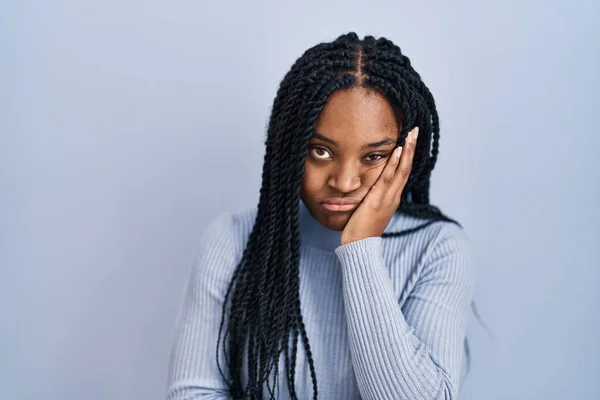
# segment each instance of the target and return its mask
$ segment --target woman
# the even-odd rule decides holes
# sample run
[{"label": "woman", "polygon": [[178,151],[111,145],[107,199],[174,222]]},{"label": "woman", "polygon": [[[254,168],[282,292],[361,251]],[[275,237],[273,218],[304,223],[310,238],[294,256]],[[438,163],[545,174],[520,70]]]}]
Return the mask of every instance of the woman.
[{"label": "woman", "polygon": [[259,204],[257,208],[223,214],[212,221],[202,237],[176,333],[169,378],[169,399],[412,399],[455,399],[459,388],[468,310],[475,282],[467,237],[459,225],[429,202],[430,175],[438,155],[439,121],[433,96],[399,48],[389,40],[348,33],[329,43],[321,43],[307,50],[284,77],[274,102],[268,128]]}]

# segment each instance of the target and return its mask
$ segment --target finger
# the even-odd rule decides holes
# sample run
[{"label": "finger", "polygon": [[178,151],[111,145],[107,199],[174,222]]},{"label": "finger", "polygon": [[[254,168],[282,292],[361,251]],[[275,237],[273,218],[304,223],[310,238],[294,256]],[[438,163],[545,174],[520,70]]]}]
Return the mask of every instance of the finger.
[{"label": "finger", "polygon": [[401,157],[402,151],[402,147],[397,147],[392,153],[385,166],[374,185],[371,187],[370,192],[374,192],[377,194],[383,194],[389,191],[390,186],[394,180],[395,172],[399,164]]},{"label": "finger", "polygon": [[409,133],[402,152],[402,156],[399,161],[398,167],[397,167],[393,181],[393,189],[396,191],[401,191],[404,187],[409,178],[413,162],[416,146],[419,127],[414,127]]},{"label": "finger", "polygon": [[403,151],[403,147],[397,147],[392,154],[380,176],[378,180],[382,182],[386,188],[393,183],[395,174],[398,166],[401,161],[401,155]]}]

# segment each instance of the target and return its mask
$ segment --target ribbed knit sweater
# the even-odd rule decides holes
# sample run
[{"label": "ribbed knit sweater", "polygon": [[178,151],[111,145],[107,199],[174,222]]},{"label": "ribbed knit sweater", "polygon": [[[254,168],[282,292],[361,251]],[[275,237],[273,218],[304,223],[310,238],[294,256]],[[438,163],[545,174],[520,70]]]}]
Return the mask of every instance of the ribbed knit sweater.
[{"label": "ribbed knit sweater", "polygon": [[[317,379],[319,399],[330,400],[370,399],[375,400],[413,400],[456,399],[461,375],[467,319],[475,278],[469,242],[463,230],[450,222],[438,222],[405,237],[370,237],[341,245],[341,232],[330,230],[315,219],[300,199],[299,227],[301,232],[300,285],[301,310],[313,356]],[[168,400],[231,399],[230,394],[216,364],[216,347],[224,297],[233,272],[241,258],[258,210],[254,208],[223,213],[212,220],[201,237],[177,325],[171,358],[167,394]],[[299,399],[313,399],[313,386],[304,347],[299,339],[296,366],[295,385]],[[423,220],[395,213],[384,232],[396,232],[422,224]],[[280,359],[277,399],[289,399],[283,353]],[[220,348],[221,367],[227,369]],[[248,382],[244,370],[243,383]]]}]

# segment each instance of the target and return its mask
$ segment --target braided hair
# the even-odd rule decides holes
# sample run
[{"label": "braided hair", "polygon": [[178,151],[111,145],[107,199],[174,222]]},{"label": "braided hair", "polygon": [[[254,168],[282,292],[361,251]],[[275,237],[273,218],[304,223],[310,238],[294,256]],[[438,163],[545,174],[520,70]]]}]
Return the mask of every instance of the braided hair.
[{"label": "braided hair", "polygon": [[[292,399],[297,399],[294,382],[298,341],[302,340],[309,366],[313,387],[313,400],[318,397],[315,367],[300,307],[299,281],[300,242],[299,219],[299,199],[309,141],[316,128],[317,119],[330,95],[338,90],[359,86],[385,94],[392,104],[397,118],[403,121],[399,126],[398,144],[403,145],[409,130],[418,125],[420,131],[411,173],[403,192],[398,212],[425,220],[420,226],[404,231],[383,233],[383,237],[408,235],[437,221],[455,222],[429,203],[430,176],[438,155],[439,139],[439,120],[433,96],[400,48],[386,38],[365,37],[361,40],[353,31],[330,42],[317,44],[303,53],[282,80],[274,101],[268,126],[260,195],[256,219],[241,260],[234,272],[225,296],[217,344],[217,363],[221,374],[228,384],[234,399],[262,399],[265,383],[271,399],[275,398],[280,358],[283,354],[288,389]],[[226,376],[218,361],[221,344],[230,376]],[[244,361],[247,366],[248,384],[243,388],[242,373]]]}]

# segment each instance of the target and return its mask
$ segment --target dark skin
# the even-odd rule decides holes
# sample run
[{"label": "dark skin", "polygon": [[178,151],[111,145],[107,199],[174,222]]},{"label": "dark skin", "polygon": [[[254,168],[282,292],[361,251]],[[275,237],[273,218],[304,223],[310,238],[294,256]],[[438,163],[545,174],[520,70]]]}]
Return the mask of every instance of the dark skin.
[{"label": "dark skin", "polygon": [[[404,146],[396,148],[399,129],[391,104],[383,95],[361,87],[356,87],[337,91],[330,96],[317,121],[316,132],[309,144],[309,154],[305,162],[305,173],[301,189],[301,197],[311,214],[322,224],[331,230],[342,231],[341,245],[365,238],[381,236],[399,205],[402,191],[408,179],[414,155],[418,127],[411,130]],[[331,210],[323,203],[352,202],[352,209],[340,211]]]}]

